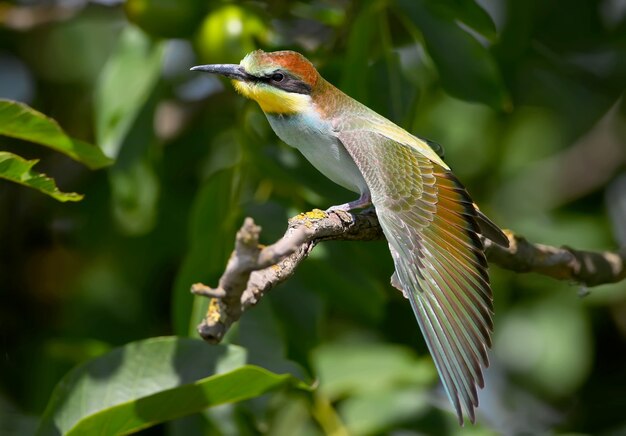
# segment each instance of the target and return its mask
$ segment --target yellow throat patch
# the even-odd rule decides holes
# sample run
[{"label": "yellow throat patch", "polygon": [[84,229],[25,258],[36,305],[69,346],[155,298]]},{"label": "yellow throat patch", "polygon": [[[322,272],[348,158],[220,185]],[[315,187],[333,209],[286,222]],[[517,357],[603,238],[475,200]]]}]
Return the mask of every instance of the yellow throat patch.
[{"label": "yellow throat patch", "polygon": [[265,113],[289,115],[304,112],[310,103],[310,96],[303,94],[292,93],[263,84],[233,80],[233,85],[237,91],[244,96],[257,102]]}]

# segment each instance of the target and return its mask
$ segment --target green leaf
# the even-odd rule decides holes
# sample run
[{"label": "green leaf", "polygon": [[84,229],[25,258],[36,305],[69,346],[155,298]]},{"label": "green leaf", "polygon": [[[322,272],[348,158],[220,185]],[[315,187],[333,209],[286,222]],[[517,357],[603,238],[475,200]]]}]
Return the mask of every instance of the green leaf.
[{"label": "green leaf", "polygon": [[16,407],[6,394],[0,392],[0,434],[8,436],[17,435],[34,434],[37,428],[38,422],[38,418],[34,416],[26,414]]},{"label": "green leaf", "polygon": [[430,406],[427,391],[413,388],[396,387],[398,388],[376,392],[367,392],[352,396],[341,402],[339,409],[342,420],[353,435],[364,435],[379,434],[405,421],[413,420],[426,412]]},{"label": "green leaf", "polygon": [[[572,395],[584,384],[592,367],[593,344],[588,315],[580,304],[571,297],[571,289],[567,289],[567,285],[559,283],[560,290],[531,304],[517,306],[503,317],[496,339],[495,349],[501,362],[511,370],[523,376],[526,383],[554,396],[566,398]],[[525,338],[525,345],[522,350],[512,344],[511,340],[518,338],[521,333]],[[527,282],[524,289],[533,289],[532,283]]]},{"label": "green leaf", "polygon": [[340,88],[349,95],[358,100],[366,104],[369,91],[367,84],[368,70],[372,48],[375,43],[376,31],[379,17],[382,12],[380,7],[381,3],[370,0],[367,0],[360,5],[360,11],[352,24],[347,46],[346,58],[344,63],[346,67],[343,70],[343,75]]},{"label": "green leaf", "polygon": [[415,30],[414,23],[423,36],[426,48],[437,68],[443,87],[453,96],[464,100],[484,103],[496,109],[503,110],[511,110],[511,101],[496,63],[490,52],[468,33],[459,27],[454,18],[445,13],[441,13],[438,8],[433,8],[424,0],[397,0],[400,17],[404,19],[409,30]]},{"label": "green leaf", "polygon": [[105,156],[99,148],[68,136],[61,128],[56,121],[33,109],[25,104],[15,101],[0,99],[0,134],[37,143],[46,146],[62,153],[92,169],[96,169],[113,164],[112,160]]},{"label": "green leaf", "polygon": [[410,348],[406,347],[381,343],[363,342],[350,342],[344,341],[322,345],[314,351],[312,364],[319,378],[319,394],[325,396],[332,402],[340,400],[339,409],[342,420],[350,430],[350,434],[378,434],[387,427],[423,413],[427,408],[426,392],[436,380],[437,376],[430,357],[418,358]]},{"label": "green leaf", "polygon": [[[358,270],[361,265],[360,260],[368,260],[367,253],[363,254],[364,248],[356,249],[352,246],[332,246],[328,255],[320,259],[316,258],[309,259],[306,264],[302,265],[299,273],[304,280],[314,284],[317,279],[322,283],[334,284],[332,288],[319,290],[320,294],[326,297],[328,305],[349,314],[356,319],[368,322],[377,322],[384,316],[386,293],[384,289],[371,271]],[[351,259],[353,263],[340,266],[341,255],[347,255],[342,259]],[[369,298],[361,298],[366,294]]]},{"label": "green leaf", "polygon": [[39,160],[27,160],[17,155],[7,152],[0,152],[0,177],[19,184],[36,189],[62,202],[71,201],[79,201],[84,197],[76,193],[65,193],[60,191],[52,178],[47,177],[45,174],[32,171],[32,168]]},{"label": "green leaf", "polygon": [[496,38],[496,27],[491,17],[482,7],[472,0],[428,0],[429,7],[434,8],[440,15],[445,15],[453,20],[458,20],[484,37],[493,42]]},{"label": "green leaf", "polygon": [[108,60],[98,81],[95,100],[96,132],[97,142],[108,156],[117,157],[124,139],[128,133],[143,106],[147,101],[157,81],[160,72],[164,49],[164,42],[151,39],[135,27],[127,26],[122,33],[116,49]]},{"label": "green leaf", "polygon": [[365,392],[380,392],[395,386],[406,386],[412,384],[424,386],[434,382],[436,378],[435,370],[429,358],[419,360],[409,348],[399,346],[373,343],[338,343],[323,345],[314,352],[313,363],[320,380],[320,392],[333,401],[349,395]]},{"label": "green leaf", "polygon": [[210,175],[194,197],[189,224],[189,248],[176,277],[173,294],[172,313],[175,333],[179,335],[197,335],[196,327],[206,313],[208,298],[195,296],[190,293],[190,285],[197,282],[216,283],[233,249],[235,231],[241,224],[240,199],[240,182],[242,175],[239,165],[242,143],[236,131],[228,131],[214,139],[211,145],[211,153],[207,170]]},{"label": "green leaf", "polygon": [[199,340],[165,337],[145,340],[128,344],[75,369],[65,376],[57,386],[45,411],[38,431],[38,435],[79,434],[127,434],[165,421],[201,411],[210,406],[240,401],[255,397],[282,386],[289,385],[306,390],[310,389],[305,383],[289,374],[276,374],[257,366],[245,365],[246,349],[234,346],[210,346]]},{"label": "green leaf", "polygon": [[117,164],[109,173],[111,185],[112,209],[113,215],[121,230],[128,235],[144,235],[153,229],[157,219],[157,205],[160,189],[158,177],[155,173],[154,166],[150,160],[143,158],[123,167]]}]

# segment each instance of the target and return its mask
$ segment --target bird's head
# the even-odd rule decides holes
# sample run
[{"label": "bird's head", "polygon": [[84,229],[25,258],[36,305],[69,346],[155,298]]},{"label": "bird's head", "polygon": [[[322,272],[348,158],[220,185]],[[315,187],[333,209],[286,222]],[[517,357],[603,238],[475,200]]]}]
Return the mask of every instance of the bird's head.
[{"label": "bird's head", "polygon": [[293,114],[303,112],[311,104],[311,95],[320,78],[319,74],[313,65],[302,54],[292,51],[265,52],[261,50],[257,50],[246,55],[240,64],[219,64],[196,66],[190,70],[219,74],[231,78],[235,89],[246,97],[257,101],[264,112],[272,114]]}]

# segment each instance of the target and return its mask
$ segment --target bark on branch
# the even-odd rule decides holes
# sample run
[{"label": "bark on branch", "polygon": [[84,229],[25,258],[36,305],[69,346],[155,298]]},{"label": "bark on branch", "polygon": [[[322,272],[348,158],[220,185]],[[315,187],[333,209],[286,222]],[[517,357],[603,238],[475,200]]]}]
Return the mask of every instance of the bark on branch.
[{"label": "bark on branch", "polygon": [[[191,289],[192,293],[212,298],[207,314],[198,327],[198,332],[209,343],[219,343],[232,324],[238,320],[246,309],[256,304],[268,291],[294,274],[296,268],[309,254],[318,243],[327,240],[353,240],[366,241],[384,238],[374,210],[370,209],[355,214],[339,211],[328,213],[318,210],[298,215],[290,219],[287,231],[279,241],[266,247],[259,244],[260,229],[251,218],[246,218],[236,237],[235,247],[216,289],[200,283],[194,284]],[[617,282],[626,278],[626,253],[581,251],[567,247],[555,247],[532,243],[510,232],[506,232],[510,243],[509,249],[502,247],[483,237],[486,254],[489,261],[503,268],[517,272],[533,272],[559,279],[578,283],[588,287]]]}]

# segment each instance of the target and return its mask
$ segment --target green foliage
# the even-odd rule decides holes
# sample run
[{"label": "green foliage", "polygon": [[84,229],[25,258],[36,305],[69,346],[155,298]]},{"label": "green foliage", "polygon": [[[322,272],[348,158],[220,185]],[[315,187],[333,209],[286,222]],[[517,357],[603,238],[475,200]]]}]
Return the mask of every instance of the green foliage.
[{"label": "green foliage", "polygon": [[417,359],[410,351],[403,347],[380,344],[349,342],[345,343],[340,342],[323,345],[314,351],[312,362],[320,381],[319,393],[333,403],[343,399],[339,410],[339,415],[351,434],[373,434],[414,417],[424,414],[428,407],[426,394],[418,394],[432,384],[437,377],[431,362],[423,359]]},{"label": "green foliage", "polygon": [[477,27],[483,33],[489,34],[489,25],[485,23],[484,15],[476,13],[477,6],[460,8],[461,14],[455,14],[432,2],[424,0],[399,0],[398,4],[401,14],[406,14],[406,24],[412,32],[421,32],[427,49],[439,72],[443,87],[452,95],[465,100],[486,103],[497,109],[510,110],[511,103],[494,59],[488,50],[456,23],[458,19],[467,24]]},{"label": "green foliage", "polygon": [[439,15],[446,16],[451,20],[458,20],[487,39],[492,42],[497,40],[497,33],[495,25],[490,15],[480,6],[474,0],[456,0],[432,1],[427,2],[431,9],[436,10]]},{"label": "green foliage", "polygon": [[69,201],[79,201],[84,197],[76,193],[65,193],[60,191],[52,179],[43,174],[32,171],[32,167],[37,164],[38,160],[26,160],[14,154],[7,152],[0,152],[0,177],[5,179],[40,191],[62,202]]},{"label": "green foliage", "polygon": [[130,433],[159,423],[225,403],[240,401],[261,395],[273,389],[289,384],[307,389],[304,383],[289,375],[276,375],[262,368],[245,364],[246,354],[244,349],[234,346],[207,347],[202,341],[169,337],[152,339],[131,343],[95,359],[75,369],[63,378],[53,393],[49,404],[42,418],[38,435],[75,434],[115,434]]},{"label": "green foliage", "polygon": [[223,169],[210,176],[196,196],[191,212],[189,241],[190,245],[188,252],[181,265],[175,284],[173,298],[172,315],[174,322],[174,331],[181,335],[195,335],[197,320],[202,318],[206,312],[208,302],[206,298],[194,297],[189,291],[189,284],[199,281],[213,282],[218,279],[222,271],[219,265],[223,266],[227,260],[232,250],[232,244],[221,238],[216,241],[215,232],[233,235],[237,228],[239,215],[236,188],[236,172],[232,169]]},{"label": "green foliage", "polygon": [[124,10],[129,20],[135,24],[147,33],[158,37],[171,38],[176,38],[187,37],[191,35],[201,19],[206,8],[203,0],[129,0],[124,3]]},{"label": "green foliage", "polygon": [[268,28],[261,18],[249,9],[233,4],[226,4],[213,10],[202,22],[195,38],[195,44],[197,48],[200,63],[238,63],[247,53],[256,49],[259,42],[266,43],[270,35]]},{"label": "green foliage", "polygon": [[104,67],[96,89],[95,106],[95,123],[97,143],[108,156],[117,157],[123,142],[137,118],[141,109],[146,102],[157,81],[161,67],[163,52],[163,43],[154,41],[136,28],[127,26],[120,36],[117,46]]},{"label": "green foliage", "polygon": [[102,168],[111,164],[112,160],[104,156],[99,148],[81,141],[69,137],[54,120],[46,116],[22,103],[0,99],[0,134],[7,136],[37,143],[62,153],[92,169]]},{"label": "green foliage", "polygon": [[[592,249],[615,249],[613,231],[604,210],[610,209],[618,229],[626,221],[617,201],[604,201],[605,188],[622,192],[612,181],[624,167],[625,13],[608,0],[562,5],[554,1],[417,0],[224,2],[131,0],[107,7],[89,1],[77,9],[58,1],[42,15],[32,1],[18,6],[46,24],[14,24],[9,3],[0,38],[0,102],[0,177],[40,189],[60,200],[78,200],[81,195],[60,193],[53,180],[32,170],[35,163],[65,189],[86,194],[79,204],[63,205],[1,180],[0,190],[0,321],[1,327],[0,434],[29,434],[39,419],[41,433],[131,432],[158,423],[163,434],[384,434],[621,433],[626,425],[621,402],[626,353],[616,345],[624,341],[626,284],[601,287],[584,300],[576,299],[577,285],[490,269],[496,308],[494,347],[475,426],[459,427],[447,404],[408,303],[388,284],[393,266],[385,243],[324,243],[317,248],[292,278],[248,311],[217,348],[191,338],[208,302],[189,293],[191,283],[216,284],[232,248],[235,232],[246,215],[261,225],[266,244],[283,234],[289,215],[354,200],[354,196],[325,179],[295,151],[278,141],[258,107],[235,93],[228,82],[187,71],[196,64],[236,62],[249,50],[293,49],[305,54],[331,83],[412,132],[442,145],[448,163],[480,206],[496,222],[538,242]],[[313,393],[303,389],[301,366],[317,380]]]},{"label": "green foliage", "polygon": [[[109,165],[113,162],[103,154],[99,148],[68,136],[61,128],[56,121],[22,103],[8,100],[0,99],[0,135],[16,138],[40,144],[62,153],[92,169],[98,169]],[[8,152],[0,152],[0,178],[33,188],[59,201],[79,201],[84,197],[76,193],[65,193],[60,191],[52,178],[48,177],[44,174],[35,172],[31,169],[40,160],[27,160],[15,154]]]}]

